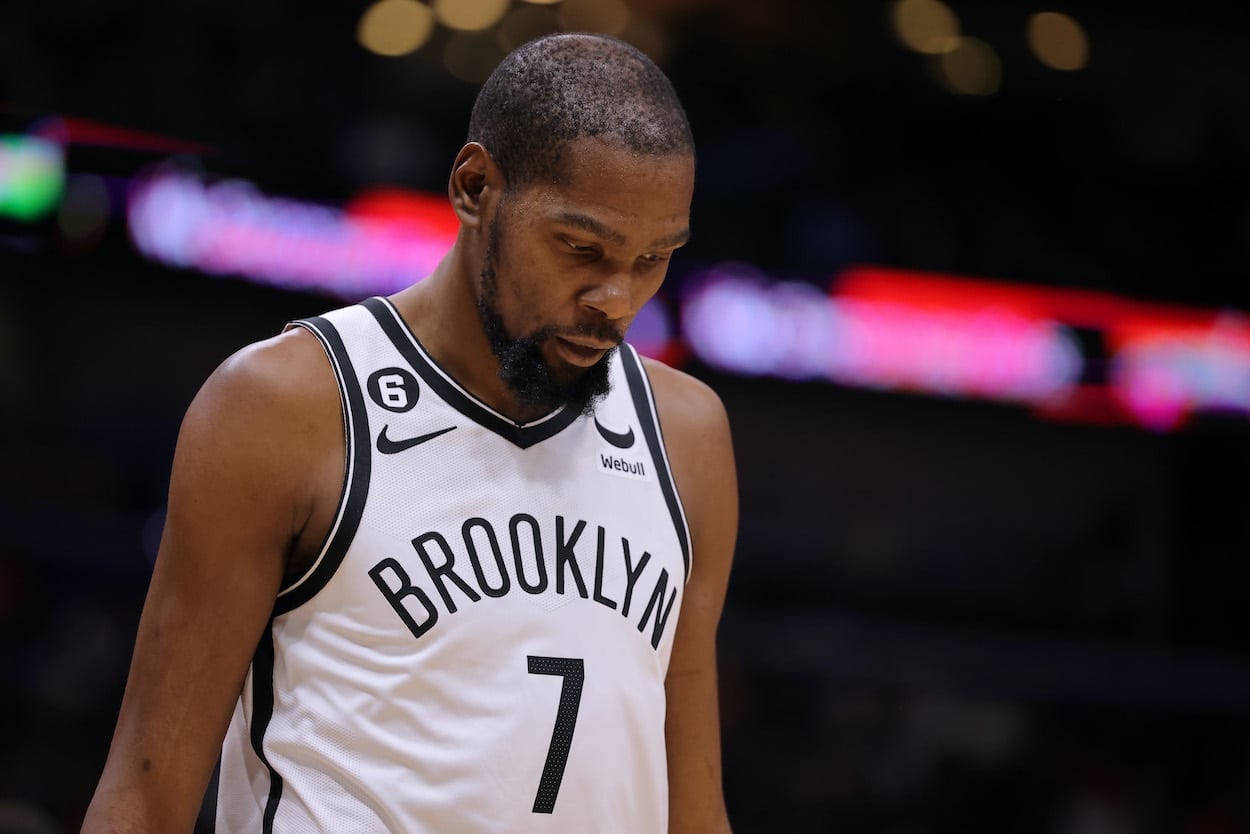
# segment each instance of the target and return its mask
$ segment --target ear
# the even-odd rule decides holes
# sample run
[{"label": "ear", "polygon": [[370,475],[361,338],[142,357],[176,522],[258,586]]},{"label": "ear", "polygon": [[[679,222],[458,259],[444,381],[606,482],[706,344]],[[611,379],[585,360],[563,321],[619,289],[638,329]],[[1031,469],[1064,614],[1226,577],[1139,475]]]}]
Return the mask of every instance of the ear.
[{"label": "ear", "polygon": [[448,186],[448,193],[453,208],[463,227],[480,228],[488,203],[497,197],[502,188],[502,175],[488,151],[480,143],[470,142],[462,147],[453,164]]}]

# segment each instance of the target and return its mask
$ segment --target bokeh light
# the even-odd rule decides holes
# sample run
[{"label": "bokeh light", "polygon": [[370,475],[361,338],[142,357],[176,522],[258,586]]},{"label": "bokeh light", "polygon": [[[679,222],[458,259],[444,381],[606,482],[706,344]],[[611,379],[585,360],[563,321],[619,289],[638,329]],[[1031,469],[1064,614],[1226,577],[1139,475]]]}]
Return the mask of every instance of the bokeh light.
[{"label": "bokeh light", "polygon": [[1027,25],[1027,39],[1031,51],[1040,62],[1053,69],[1067,71],[1083,69],[1087,65],[1089,57],[1089,45],[1088,38],[1082,26],[1070,16],[1056,12],[1041,12],[1031,15]]},{"label": "bokeh light", "polygon": [[623,0],[564,0],[559,9],[559,16],[564,29],[569,31],[592,32],[616,36],[622,34],[630,23],[631,13]]},{"label": "bokeh light", "polygon": [[961,37],[952,49],[936,59],[939,80],[952,92],[963,95],[976,96],[987,96],[995,94],[1001,88],[1002,76],[1001,62],[996,51],[985,41],[972,37]]},{"label": "bokeh light", "polygon": [[469,32],[479,31],[488,28],[498,22],[508,10],[511,0],[434,0],[434,13],[440,23],[452,29]]},{"label": "bokeh light", "polygon": [[430,7],[415,0],[378,0],[363,13],[357,28],[357,39],[361,46],[375,54],[392,57],[406,54],[418,50],[430,37],[435,25],[434,15]]},{"label": "bokeh light", "polygon": [[951,8],[939,0],[899,0],[892,7],[891,19],[896,36],[909,48],[925,54],[941,54],[949,51],[957,45],[960,32],[959,20]]},{"label": "bokeh light", "polygon": [[65,184],[65,162],[63,148],[56,142],[36,136],[0,135],[0,216],[10,216],[26,222],[33,222],[45,216],[56,207],[62,195]]}]

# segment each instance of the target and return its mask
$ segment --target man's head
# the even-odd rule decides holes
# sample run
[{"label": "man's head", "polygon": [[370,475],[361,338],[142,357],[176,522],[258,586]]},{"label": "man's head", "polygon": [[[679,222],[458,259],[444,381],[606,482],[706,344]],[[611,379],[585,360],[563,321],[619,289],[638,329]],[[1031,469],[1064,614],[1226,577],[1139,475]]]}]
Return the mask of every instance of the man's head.
[{"label": "man's head", "polygon": [[470,124],[469,141],[458,157],[451,184],[453,203],[475,232],[477,304],[481,321],[507,387],[525,405],[545,409],[563,405],[587,412],[608,387],[606,362],[640,307],[657,291],[666,274],[669,255],[687,239],[695,160],[689,125],[668,79],[643,53],[620,41],[600,36],[556,35],[526,44],[504,59],[480,92]]},{"label": "man's head", "polygon": [[645,54],[625,42],[602,35],[558,34],[531,41],[507,55],[481,88],[471,114],[467,141],[483,144],[499,166],[509,189],[520,189],[538,180],[558,184],[566,173],[568,142],[581,138],[596,138],[645,156],[695,153],[687,116],[667,76]]}]

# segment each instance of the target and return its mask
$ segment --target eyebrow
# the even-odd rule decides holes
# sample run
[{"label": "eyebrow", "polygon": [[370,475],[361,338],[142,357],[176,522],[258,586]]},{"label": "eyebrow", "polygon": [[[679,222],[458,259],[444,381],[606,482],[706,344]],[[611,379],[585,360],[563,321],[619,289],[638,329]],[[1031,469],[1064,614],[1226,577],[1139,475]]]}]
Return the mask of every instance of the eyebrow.
[{"label": "eyebrow", "polygon": [[[583,230],[617,245],[623,245],[626,241],[625,236],[619,232],[612,229],[591,216],[577,212],[563,212],[556,218],[559,223]],[[657,241],[653,244],[653,248],[665,248],[679,246],[689,241],[692,235],[688,227],[672,235]]]},{"label": "eyebrow", "polygon": [[656,242],[654,248],[666,248],[680,246],[686,244],[691,238],[691,230],[687,227],[673,235],[662,239]]}]

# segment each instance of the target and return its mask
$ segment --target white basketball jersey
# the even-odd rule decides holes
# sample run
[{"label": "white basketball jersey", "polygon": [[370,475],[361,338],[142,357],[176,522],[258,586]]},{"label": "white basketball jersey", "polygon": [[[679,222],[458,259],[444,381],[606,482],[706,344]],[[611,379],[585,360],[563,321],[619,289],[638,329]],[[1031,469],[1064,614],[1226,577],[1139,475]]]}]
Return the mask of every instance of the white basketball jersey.
[{"label": "white basketball jersey", "polygon": [[665,832],[668,812],[664,682],[690,561],[688,529],[666,457],[650,385],[637,354],[625,344],[611,358],[611,391],[588,417],[562,409],[531,423],[517,424],[480,402],[436,365],[389,302],[378,298],[299,323],[322,341],[342,396],[347,447],[344,489],[333,525],[315,565],[282,591],[244,686],[223,749],[217,816],[217,832],[405,832],[409,834]]}]

